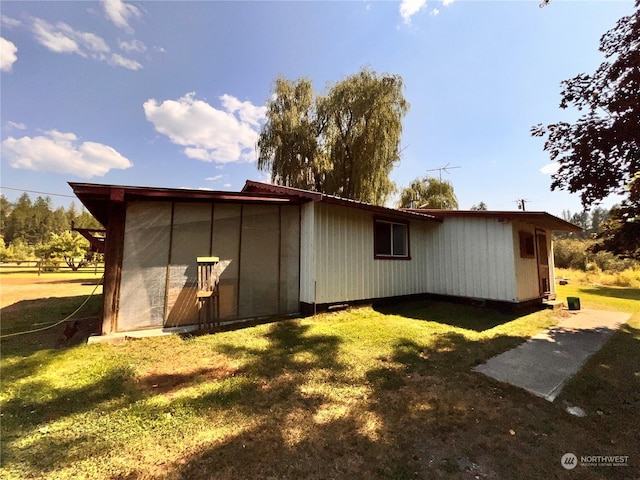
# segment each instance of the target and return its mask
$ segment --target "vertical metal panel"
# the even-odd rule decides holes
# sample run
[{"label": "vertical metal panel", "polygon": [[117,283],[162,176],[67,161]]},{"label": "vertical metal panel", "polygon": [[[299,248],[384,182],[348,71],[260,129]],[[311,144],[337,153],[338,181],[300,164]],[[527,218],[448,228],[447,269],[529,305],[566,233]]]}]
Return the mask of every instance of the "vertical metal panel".
[{"label": "vertical metal panel", "polygon": [[125,331],[143,328],[163,326],[164,316],[167,260],[169,253],[169,243],[171,216],[171,202],[133,202],[128,205],[125,228],[120,300],[118,320],[118,331]]},{"label": "vertical metal panel", "polygon": [[515,273],[513,263],[513,247],[511,226],[493,219],[446,218],[434,233],[433,252],[432,261],[438,268],[432,272],[431,293],[509,301],[515,301]]},{"label": "vertical metal panel", "polygon": [[322,204],[315,204],[317,250],[316,278],[318,282],[318,303],[328,303],[420,293],[435,293],[510,301],[515,301],[515,277],[511,226],[507,224],[502,224],[493,219],[447,219],[441,224],[413,220],[410,225],[411,260],[375,260],[373,254],[373,216],[369,212]]},{"label": "vertical metal panel", "polygon": [[316,277],[315,264],[316,266],[316,235],[318,231],[315,224],[315,208],[317,204],[311,202],[301,205],[300,242],[300,301],[311,304],[315,302],[314,294]]},{"label": "vertical metal panel", "polygon": [[170,327],[198,323],[198,313],[196,296],[197,288],[197,257],[209,255],[211,244],[211,232],[212,204],[188,203],[174,203],[170,263],[168,271],[167,308],[165,325]]},{"label": "vertical metal panel", "polygon": [[216,204],[213,213],[213,228],[211,244],[211,254],[220,258],[220,282],[219,287],[220,315],[221,319],[232,319],[238,317],[237,301],[238,297],[239,262],[240,227],[241,205],[229,204]]},{"label": "vertical metal panel", "polygon": [[430,222],[412,221],[409,228],[411,245],[411,260],[374,259],[373,213],[334,205],[315,204],[316,258],[317,303],[331,303],[427,292],[428,283],[428,270],[424,266],[427,261],[426,254],[429,250],[425,243],[429,241],[429,232],[438,225]]}]

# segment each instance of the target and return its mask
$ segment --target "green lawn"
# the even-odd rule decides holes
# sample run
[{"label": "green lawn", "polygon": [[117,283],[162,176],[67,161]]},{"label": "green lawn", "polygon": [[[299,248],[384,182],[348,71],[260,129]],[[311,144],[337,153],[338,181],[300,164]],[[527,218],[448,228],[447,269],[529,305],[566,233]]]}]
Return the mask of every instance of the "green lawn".
[{"label": "green lawn", "polygon": [[[168,337],[131,341],[123,345],[84,345],[45,349],[36,342],[2,340],[1,478],[94,479],[312,479],[505,478],[538,479],[543,472],[549,478],[618,478],[622,474],[635,477],[640,463],[637,446],[640,442],[640,290],[567,286],[560,289],[559,296],[580,296],[583,306],[631,311],[633,318],[567,388],[560,400],[550,403],[472,372],[471,367],[514,346],[558,319],[550,310],[521,316],[501,314],[488,309],[435,302],[408,303],[379,309],[366,307],[194,338]],[[560,465],[560,457],[569,451],[584,455],[607,454],[631,455],[632,466],[623,472],[610,468],[582,468],[568,473]],[[583,407],[590,415],[580,419],[565,412],[563,400]]]}]

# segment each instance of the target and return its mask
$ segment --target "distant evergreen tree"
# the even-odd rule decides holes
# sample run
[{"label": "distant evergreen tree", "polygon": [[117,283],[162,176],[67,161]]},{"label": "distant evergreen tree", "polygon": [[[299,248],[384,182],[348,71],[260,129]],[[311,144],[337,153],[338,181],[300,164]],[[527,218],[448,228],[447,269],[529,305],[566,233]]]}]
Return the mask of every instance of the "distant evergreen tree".
[{"label": "distant evergreen tree", "polygon": [[103,227],[91,214],[83,209],[80,213],[73,201],[66,210],[64,207],[53,208],[53,203],[50,197],[37,197],[34,202],[25,191],[13,204],[4,195],[0,196],[0,236],[3,241],[0,247],[3,260],[17,260],[22,261],[34,258],[34,248],[46,245],[51,241],[53,235],[66,239],[73,221],[77,227],[95,229],[102,229]]}]

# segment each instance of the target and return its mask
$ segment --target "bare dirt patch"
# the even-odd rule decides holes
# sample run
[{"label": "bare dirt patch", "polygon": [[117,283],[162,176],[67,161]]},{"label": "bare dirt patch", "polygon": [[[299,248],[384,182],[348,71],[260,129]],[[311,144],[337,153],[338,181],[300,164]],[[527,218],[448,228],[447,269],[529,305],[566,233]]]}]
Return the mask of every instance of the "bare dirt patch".
[{"label": "bare dirt patch", "polygon": [[[22,301],[44,299],[54,297],[71,297],[91,294],[101,277],[100,275],[83,273],[81,274],[44,274],[40,276],[18,274],[6,275],[0,275],[0,308],[7,311],[15,309],[18,303]],[[95,293],[98,294],[102,293],[102,286],[99,286]]]}]

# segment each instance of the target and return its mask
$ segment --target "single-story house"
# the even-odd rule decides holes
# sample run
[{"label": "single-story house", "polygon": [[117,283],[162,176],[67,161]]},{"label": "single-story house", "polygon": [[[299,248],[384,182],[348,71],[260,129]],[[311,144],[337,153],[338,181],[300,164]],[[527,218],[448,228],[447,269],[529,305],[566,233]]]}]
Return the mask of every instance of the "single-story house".
[{"label": "single-story house", "polygon": [[247,181],[241,192],[229,192],[69,183],[77,197],[106,228],[103,322],[102,334],[153,328],[166,328],[198,324],[196,258],[204,256],[219,257],[219,319],[224,322],[281,314],[294,314],[337,305],[404,296],[427,295],[472,299],[516,306],[539,302],[555,293],[551,231],[580,231],[578,227],[545,212],[458,211],[388,208],[303,190]]}]

